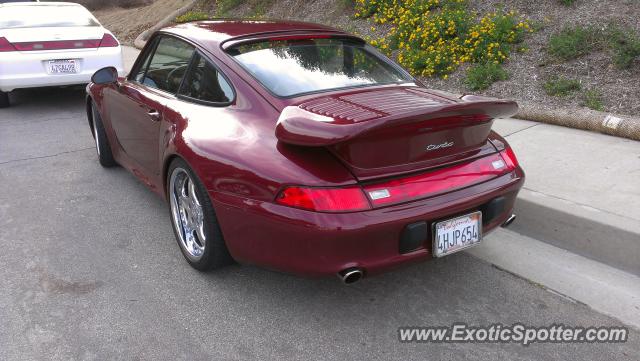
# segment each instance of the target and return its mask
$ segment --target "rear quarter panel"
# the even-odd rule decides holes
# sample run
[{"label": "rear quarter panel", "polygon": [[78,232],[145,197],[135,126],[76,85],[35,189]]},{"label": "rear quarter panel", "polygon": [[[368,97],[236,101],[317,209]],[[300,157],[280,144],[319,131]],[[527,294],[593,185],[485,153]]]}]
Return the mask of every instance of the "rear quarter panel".
[{"label": "rear quarter panel", "polygon": [[168,122],[161,137],[164,143],[163,166],[163,181],[166,182],[166,171],[173,157],[180,156],[195,170],[209,192],[214,196],[218,193],[234,195],[248,199],[272,201],[284,184],[302,184],[316,186],[331,186],[355,183],[353,176],[324,148],[295,147],[280,143],[274,134],[279,112],[232,70],[218,63],[220,67],[232,84],[236,93],[236,98],[232,105],[224,107],[204,105],[177,99],[168,101],[164,117]]}]

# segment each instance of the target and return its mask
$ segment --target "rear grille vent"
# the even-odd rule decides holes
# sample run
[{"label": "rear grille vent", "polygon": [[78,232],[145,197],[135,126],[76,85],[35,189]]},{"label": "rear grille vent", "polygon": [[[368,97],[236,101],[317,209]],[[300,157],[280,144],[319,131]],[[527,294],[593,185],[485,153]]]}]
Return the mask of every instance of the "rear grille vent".
[{"label": "rear grille vent", "polygon": [[384,90],[359,93],[341,97],[341,99],[360,104],[370,104],[373,109],[392,115],[398,115],[408,111],[413,111],[425,109],[439,105],[446,104],[444,99],[432,96],[420,90],[410,88],[404,89]]},{"label": "rear grille vent", "polygon": [[327,96],[311,100],[300,105],[299,107],[310,112],[333,118],[338,122],[353,123],[371,120],[387,116],[401,116],[409,112],[424,111],[429,111],[434,107],[454,103],[454,101],[432,94],[427,89],[417,88],[387,89],[368,91],[335,97]]},{"label": "rear grille vent", "polygon": [[374,110],[368,107],[357,105],[339,98],[324,97],[301,104],[299,108],[321,115],[331,117],[337,120],[345,120],[351,122],[357,122],[374,119],[384,116],[385,114]]}]

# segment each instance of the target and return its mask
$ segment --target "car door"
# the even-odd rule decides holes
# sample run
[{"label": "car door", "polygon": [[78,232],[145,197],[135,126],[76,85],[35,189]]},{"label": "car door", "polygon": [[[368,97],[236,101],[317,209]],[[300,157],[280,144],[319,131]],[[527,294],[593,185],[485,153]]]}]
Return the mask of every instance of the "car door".
[{"label": "car door", "polygon": [[131,74],[105,100],[109,106],[111,123],[121,149],[134,164],[133,171],[139,176],[143,175],[150,184],[150,179],[155,179],[161,170],[159,158],[161,153],[160,144],[160,131],[167,102],[174,99],[195,51],[194,47],[186,42],[171,36],[162,34],[154,38],[154,42],[150,49],[146,52],[144,60],[138,61]]}]

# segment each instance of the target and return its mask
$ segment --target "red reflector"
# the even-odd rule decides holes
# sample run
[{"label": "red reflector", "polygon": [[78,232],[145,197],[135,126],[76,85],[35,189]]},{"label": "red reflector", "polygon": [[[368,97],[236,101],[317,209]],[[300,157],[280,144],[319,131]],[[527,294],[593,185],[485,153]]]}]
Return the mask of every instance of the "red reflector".
[{"label": "red reflector", "polygon": [[283,205],[315,211],[328,212],[337,212],[356,211],[370,209],[369,203],[360,187],[338,188],[317,188],[287,187],[277,197],[276,202]]},{"label": "red reflector", "polygon": [[93,40],[66,40],[54,41],[30,42],[14,43],[15,48],[19,51],[32,51],[55,50],[73,49],[96,48],[100,45],[100,40],[91,39]]},{"label": "red reflector", "polygon": [[105,33],[99,45],[99,47],[115,47],[120,46],[118,42],[112,35]]},{"label": "red reflector", "polygon": [[427,173],[405,178],[392,180],[384,183],[366,186],[365,190],[374,206],[379,206],[409,201],[448,192],[490,180],[513,169],[508,167],[508,162],[499,155],[495,154],[477,160],[440,169]]},{"label": "red reflector", "polygon": [[0,37],[0,52],[5,52],[16,51],[15,47],[5,38],[4,37]]},{"label": "red reflector", "polygon": [[501,155],[507,166],[510,170],[512,170],[516,168],[518,164],[518,162],[514,152],[513,151],[511,147],[509,147],[501,152]]}]

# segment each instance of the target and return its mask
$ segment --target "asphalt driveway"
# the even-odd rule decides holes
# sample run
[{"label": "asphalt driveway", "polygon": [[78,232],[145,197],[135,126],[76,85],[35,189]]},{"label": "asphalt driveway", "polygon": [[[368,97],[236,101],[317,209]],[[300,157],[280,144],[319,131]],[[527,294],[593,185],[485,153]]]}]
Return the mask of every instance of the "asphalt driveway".
[{"label": "asphalt driveway", "polygon": [[43,89],[16,92],[12,108],[0,110],[0,360],[246,360],[251,359],[310,360],[391,360],[460,359],[483,360],[539,360],[636,359],[640,352],[639,332],[631,330],[630,341],[624,344],[536,344],[526,347],[513,344],[404,344],[397,341],[397,329],[401,326],[433,326],[464,322],[477,325],[522,323],[541,326],[556,323],[587,326],[620,325],[617,321],[496,268],[464,253],[402,269],[346,287],[336,279],[310,280],[240,265],[212,273],[201,273],[191,269],[183,259],[172,235],[167,206],[122,168],[102,169],[97,162],[93,142],[84,114],[82,89]]}]

